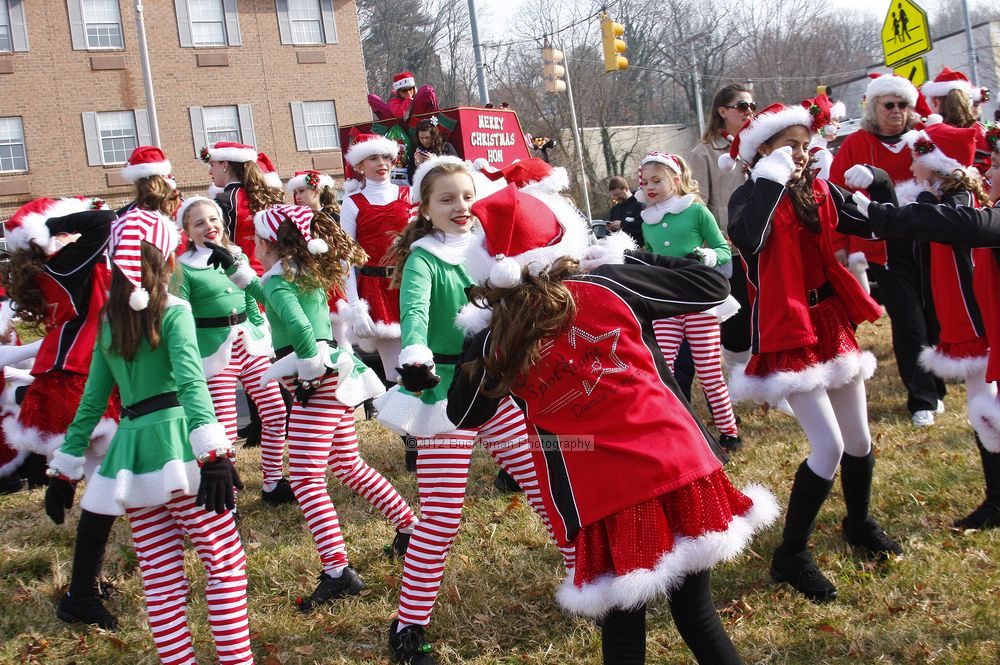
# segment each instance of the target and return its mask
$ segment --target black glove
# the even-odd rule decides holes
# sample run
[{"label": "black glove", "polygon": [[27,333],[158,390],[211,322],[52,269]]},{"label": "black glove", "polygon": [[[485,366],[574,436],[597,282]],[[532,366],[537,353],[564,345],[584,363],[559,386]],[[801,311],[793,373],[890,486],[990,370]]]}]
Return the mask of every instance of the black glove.
[{"label": "black glove", "polygon": [[227,270],[235,264],[236,260],[235,256],[227,249],[220,245],[205,241],[204,246],[212,251],[207,260],[208,264],[215,268],[220,268]]},{"label": "black glove", "polygon": [[294,392],[295,399],[304,406],[307,406],[309,400],[318,389],[319,385],[312,386],[307,388],[300,383],[297,383]]},{"label": "black glove", "polygon": [[221,458],[212,461],[206,462],[201,466],[201,476],[199,488],[196,500],[196,505],[203,505],[207,511],[219,514],[235,508],[235,489],[243,490],[243,485],[232,461],[227,458]]},{"label": "black glove", "polygon": [[427,364],[418,365],[404,364],[402,368],[395,368],[398,374],[403,387],[407,390],[414,393],[419,393],[424,390],[432,388],[438,385],[442,379],[433,372],[432,366]]},{"label": "black glove", "polygon": [[60,525],[64,523],[65,517],[65,510],[72,508],[75,494],[75,484],[62,478],[49,477],[45,495],[45,512],[55,524]]}]

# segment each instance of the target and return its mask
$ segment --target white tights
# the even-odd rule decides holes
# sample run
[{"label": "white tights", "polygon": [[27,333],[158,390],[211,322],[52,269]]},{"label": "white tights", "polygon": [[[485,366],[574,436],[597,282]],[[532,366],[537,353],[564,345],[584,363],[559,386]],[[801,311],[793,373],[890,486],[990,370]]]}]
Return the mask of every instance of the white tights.
[{"label": "white tights", "polygon": [[790,394],[787,399],[810,444],[810,453],[806,463],[815,474],[831,481],[836,474],[843,453],[858,457],[865,457],[871,449],[871,437],[868,423],[866,393],[863,378],[859,375],[842,387],[832,390],[817,388],[810,391]]},{"label": "white tights", "polygon": [[395,382],[399,377],[396,368],[399,363],[399,357],[401,350],[401,342],[399,338],[378,338],[373,341],[377,351],[382,361],[386,380],[389,382]]},{"label": "white tights", "polygon": [[982,395],[995,399],[997,395],[997,384],[993,382],[987,383],[985,377],[985,370],[970,375],[966,378],[967,406],[971,404],[972,400],[978,396]]}]

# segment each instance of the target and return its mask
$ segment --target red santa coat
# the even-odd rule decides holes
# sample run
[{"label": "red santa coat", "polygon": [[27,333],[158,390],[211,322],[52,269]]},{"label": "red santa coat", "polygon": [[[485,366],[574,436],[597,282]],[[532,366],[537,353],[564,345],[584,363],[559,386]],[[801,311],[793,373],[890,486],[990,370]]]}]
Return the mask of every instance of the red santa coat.
[{"label": "red santa coat", "polygon": [[255,240],[256,232],[253,219],[254,215],[249,206],[248,198],[242,183],[229,183],[215,199],[223,213],[224,221],[230,239],[238,245],[244,254],[248,257],[250,266],[254,269],[258,276],[263,274],[263,267],[255,257]]}]

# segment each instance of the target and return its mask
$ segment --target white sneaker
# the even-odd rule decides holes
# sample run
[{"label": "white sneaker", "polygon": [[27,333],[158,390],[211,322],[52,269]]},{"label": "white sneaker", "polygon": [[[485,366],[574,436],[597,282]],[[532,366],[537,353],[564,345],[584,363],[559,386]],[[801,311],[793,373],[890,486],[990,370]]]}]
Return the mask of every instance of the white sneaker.
[{"label": "white sneaker", "polygon": [[927,410],[920,410],[913,413],[912,418],[912,425],[918,427],[925,427],[933,425],[935,421],[935,415],[933,411]]},{"label": "white sneaker", "polygon": [[936,411],[937,414],[941,414],[945,412],[945,405],[943,401],[939,399],[937,402]]}]

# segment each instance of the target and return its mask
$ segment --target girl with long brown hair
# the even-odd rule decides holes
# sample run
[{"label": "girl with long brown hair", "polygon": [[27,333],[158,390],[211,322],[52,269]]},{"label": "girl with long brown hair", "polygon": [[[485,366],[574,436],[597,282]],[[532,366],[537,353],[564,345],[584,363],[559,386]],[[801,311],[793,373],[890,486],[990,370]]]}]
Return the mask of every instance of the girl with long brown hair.
[{"label": "girl with long brown hair", "polygon": [[322,568],[316,590],[298,604],[303,611],[361,591],[365,584],[350,566],[335,507],[327,490],[326,473],[330,468],[336,478],[369,501],[398,531],[392,548],[400,556],[417,517],[388,480],[366,464],[359,454],[353,410],[366,400],[385,393],[379,378],[350,352],[330,346],[332,335],[326,296],[331,289],[342,285],[356,246],[331,218],[306,207],[280,204],[255,215],[256,252],[266,271],[260,280],[277,360],[261,380],[282,379],[295,396],[288,425],[289,474],[292,489],[315,541]]},{"label": "girl with long brown hair", "polygon": [[493,416],[501,401],[512,398],[524,409],[533,446],[532,460],[558,545],[574,549],[576,557],[556,598],[567,611],[600,620],[604,663],[634,665],[645,662],[646,604],[667,596],[676,627],[700,664],[733,665],[743,662],[724,629],[712,600],[710,570],[720,561],[733,558],[746,547],[752,535],[775,519],[778,511],[773,496],[760,486],[737,491],[722,470],[722,453],[693,412],[654,343],[653,321],[719,306],[728,294],[727,278],[698,261],[605,247],[573,246],[574,226],[585,229],[584,221],[553,198],[510,186],[474,204],[473,209],[485,232],[477,248],[486,260],[472,269],[480,284],[469,296],[484,315],[486,327],[467,343],[448,395],[448,415],[461,427],[473,427]]},{"label": "girl with long brown hair", "polygon": [[100,466],[90,477],[80,505],[86,510],[128,517],[142,579],[153,642],[162,663],[195,661],[193,639],[185,616],[189,585],[184,569],[184,538],[189,538],[208,574],[205,590],[210,626],[220,664],[252,664],[246,601],[246,558],[234,520],[235,490],[243,488],[233,463],[234,451],[222,425],[216,421],[199,356],[193,317],[187,303],[168,294],[180,234],[169,216],[172,207],[164,200],[167,210],[134,208],[113,225],[111,244],[113,274],[84,395],[64,443],[50,465],[50,474],[69,483],[82,477],[85,449],[111,392],[118,388],[124,405],[123,419]]}]

